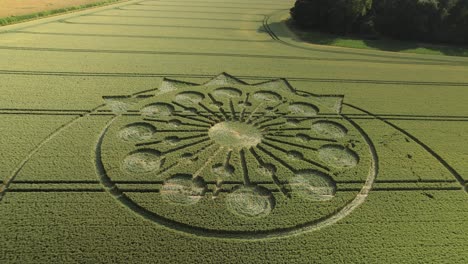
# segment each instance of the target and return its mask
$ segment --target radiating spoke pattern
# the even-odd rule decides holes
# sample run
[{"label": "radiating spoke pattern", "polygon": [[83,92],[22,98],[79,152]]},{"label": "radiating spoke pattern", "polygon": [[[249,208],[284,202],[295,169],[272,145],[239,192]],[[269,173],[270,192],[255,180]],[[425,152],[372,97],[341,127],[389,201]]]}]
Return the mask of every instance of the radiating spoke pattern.
[{"label": "radiating spoke pattern", "polygon": [[360,163],[360,152],[363,148],[358,145],[366,144],[355,130],[340,113],[342,96],[307,96],[295,92],[285,80],[276,80],[250,85],[227,74],[222,74],[203,84],[191,84],[184,87],[180,82],[164,80],[165,89],[138,103],[139,115],[115,131],[118,141],[126,146],[120,166],[127,175],[145,175],[162,183],[158,190],[165,203],[176,206],[193,206],[206,197],[223,200],[228,212],[238,216],[252,219],[269,217],[280,200],[297,199],[322,204],[332,201],[337,195],[336,175],[343,175],[348,171],[355,172]]}]

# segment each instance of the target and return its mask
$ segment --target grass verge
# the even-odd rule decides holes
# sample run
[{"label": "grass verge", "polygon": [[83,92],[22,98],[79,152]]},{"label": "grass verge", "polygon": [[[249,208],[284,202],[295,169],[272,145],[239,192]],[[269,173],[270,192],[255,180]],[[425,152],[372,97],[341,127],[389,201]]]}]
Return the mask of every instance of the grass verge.
[{"label": "grass verge", "polygon": [[4,26],[32,20],[50,16],[60,14],[72,12],[84,9],[112,4],[114,3],[128,1],[126,0],[106,0],[104,1],[76,6],[67,7],[63,8],[43,11],[30,14],[23,15],[13,16],[2,18],[0,18],[0,26]]},{"label": "grass verge", "polygon": [[358,36],[343,36],[327,33],[315,31],[307,31],[299,29],[293,24],[290,18],[286,22],[287,26],[302,40],[312,44],[327,45],[352,48],[377,50],[384,51],[399,52],[423,54],[457,56],[468,57],[468,46],[462,46],[438,44],[423,43],[412,41],[402,41],[383,37],[378,39],[364,39]]}]

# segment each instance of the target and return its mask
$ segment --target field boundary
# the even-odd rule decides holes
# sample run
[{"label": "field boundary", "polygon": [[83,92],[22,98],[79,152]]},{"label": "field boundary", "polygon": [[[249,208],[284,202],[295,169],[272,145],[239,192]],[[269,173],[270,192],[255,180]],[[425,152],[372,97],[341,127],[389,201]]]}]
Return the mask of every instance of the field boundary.
[{"label": "field boundary", "polygon": [[364,49],[318,44],[307,42],[297,36],[297,34],[288,27],[284,21],[288,10],[281,10],[265,16],[264,26],[265,30],[273,39],[282,44],[291,47],[304,50],[326,52],[351,55],[367,56],[385,58],[419,61],[435,61],[453,63],[466,63],[467,57],[459,56],[450,56],[438,54],[424,54],[408,52],[395,52],[376,49]]},{"label": "field boundary", "polygon": [[131,0],[106,0],[77,6],[73,6],[56,9],[42,11],[29,14],[12,16],[0,18],[0,27],[19,23],[58,15],[74,12],[80,11],[92,8],[105,6],[123,2],[130,1]]},{"label": "field boundary", "polygon": [[[275,23],[281,23],[284,31],[289,31],[290,37],[296,41],[309,45],[309,47],[306,46],[302,47],[298,46],[296,47],[307,49],[312,45],[335,48],[342,48],[366,51],[374,51],[378,52],[399,54],[406,55],[417,55],[467,58],[468,56],[468,46],[431,43],[426,43],[406,40],[400,40],[388,38],[379,39],[375,40],[371,39],[370,40],[362,38],[358,36],[342,36],[329,33],[320,32],[316,30],[311,31],[296,29],[292,23],[289,13],[280,12],[273,15],[281,20],[275,19]],[[337,40],[340,41],[349,41],[344,43],[338,44],[332,42]],[[383,46],[384,41],[390,43],[390,46]],[[311,40],[312,37],[316,39],[315,41]],[[366,43],[367,40],[369,44]]]},{"label": "field boundary", "polygon": [[377,51],[410,54],[430,55],[459,57],[468,57],[468,46],[444,44],[418,42],[409,40],[403,40],[393,39],[386,37],[379,39],[368,39],[358,36],[343,36],[316,31],[303,31],[297,28],[293,25],[290,19],[286,23],[289,28],[304,42],[316,45],[327,45],[337,47]]},{"label": "field boundary", "polygon": [[0,27],[0,34],[13,33],[19,30],[22,30],[52,23],[56,22],[61,19],[74,18],[96,13],[103,11],[112,9],[116,9],[122,6],[130,5],[146,0],[125,0],[121,2],[115,2],[107,5],[97,6],[91,8],[83,9],[71,12],[65,13],[56,14],[52,16],[44,17],[40,19],[29,20],[27,21],[25,20],[20,23],[5,25]]}]

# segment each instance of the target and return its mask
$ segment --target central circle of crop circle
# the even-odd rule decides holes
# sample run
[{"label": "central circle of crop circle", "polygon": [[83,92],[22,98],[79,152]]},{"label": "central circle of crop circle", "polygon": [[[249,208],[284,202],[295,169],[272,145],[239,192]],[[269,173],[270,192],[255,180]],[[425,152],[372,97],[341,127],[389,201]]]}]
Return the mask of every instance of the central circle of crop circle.
[{"label": "central circle of crop circle", "polygon": [[218,123],[209,129],[208,134],[211,139],[220,145],[229,147],[242,148],[244,147],[247,148],[253,147],[261,143],[263,137],[261,131],[253,125],[241,122],[228,121]]}]

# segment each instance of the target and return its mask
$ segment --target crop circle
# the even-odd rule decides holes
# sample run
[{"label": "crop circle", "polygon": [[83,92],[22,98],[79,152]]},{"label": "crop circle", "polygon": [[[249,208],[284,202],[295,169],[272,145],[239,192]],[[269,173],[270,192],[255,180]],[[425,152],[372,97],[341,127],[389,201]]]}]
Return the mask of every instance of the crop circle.
[{"label": "crop circle", "polygon": [[[375,150],[369,138],[357,124],[340,113],[342,96],[308,96],[294,92],[286,81],[275,81],[250,85],[226,75],[217,77],[203,85],[189,84],[167,80],[163,87],[174,87],[144,99],[133,107],[140,110],[137,116],[134,109],[127,115],[117,115],[103,132],[96,150],[97,155],[96,166],[101,182],[117,200],[144,218],[172,229],[203,236],[252,239],[270,236],[283,236],[312,231],[334,223],[345,217],[364,201],[374,181],[377,167]],[[349,181],[362,188],[348,189]]]}]

